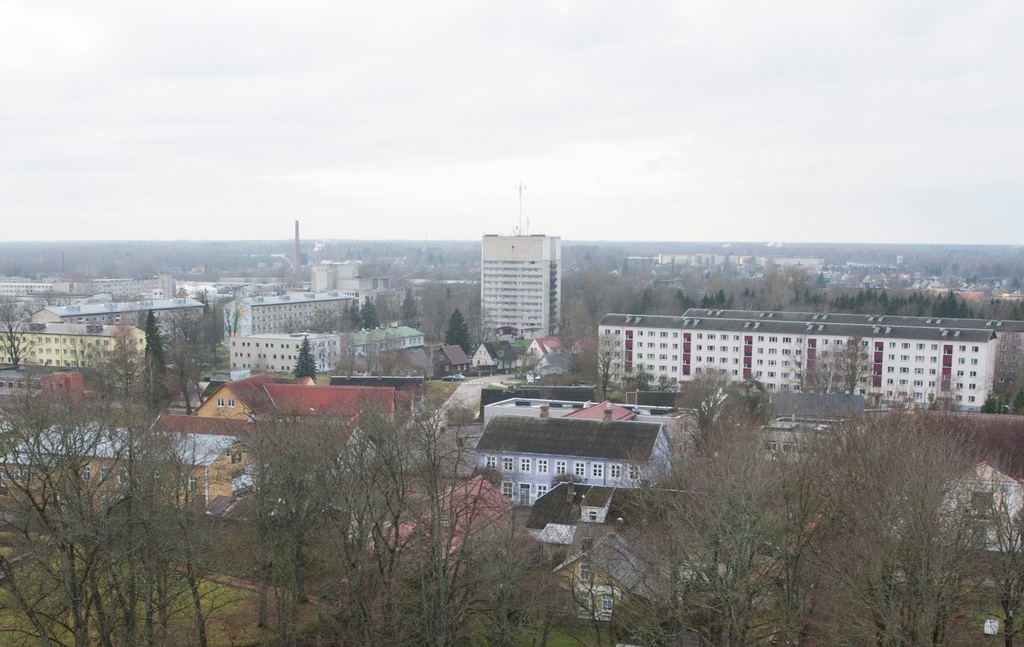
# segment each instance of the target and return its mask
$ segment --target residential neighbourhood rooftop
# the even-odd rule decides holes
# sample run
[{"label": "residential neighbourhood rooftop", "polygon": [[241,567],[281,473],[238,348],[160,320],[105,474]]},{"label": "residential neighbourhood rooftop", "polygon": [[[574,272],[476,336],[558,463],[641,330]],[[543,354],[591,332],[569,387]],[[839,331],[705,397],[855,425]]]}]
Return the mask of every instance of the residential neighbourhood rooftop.
[{"label": "residential neighbourhood rooftop", "polygon": [[492,417],[486,426],[476,448],[480,452],[493,451],[520,452],[627,460],[650,457],[662,426],[658,424],[622,421],[602,422],[561,418],[538,418],[502,415]]}]

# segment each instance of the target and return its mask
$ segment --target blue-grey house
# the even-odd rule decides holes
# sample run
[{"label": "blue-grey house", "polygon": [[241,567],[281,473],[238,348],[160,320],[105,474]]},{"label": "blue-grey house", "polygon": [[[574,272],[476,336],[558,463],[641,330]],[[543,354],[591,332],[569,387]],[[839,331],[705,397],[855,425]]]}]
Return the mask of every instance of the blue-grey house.
[{"label": "blue-grey house", "polygon": [[534,417],[495,415],[487,424],[477,444],[478,460],[477,467],[494,469],[501,473],[501,492],[519,504],[530,505],[559,481],[568,480],[583,484],[626,488],[637,487],[644,481],[654,480],[669,470],[671,461],[668,433],[661,423],[615,420],[608,416],[603,419]]}]

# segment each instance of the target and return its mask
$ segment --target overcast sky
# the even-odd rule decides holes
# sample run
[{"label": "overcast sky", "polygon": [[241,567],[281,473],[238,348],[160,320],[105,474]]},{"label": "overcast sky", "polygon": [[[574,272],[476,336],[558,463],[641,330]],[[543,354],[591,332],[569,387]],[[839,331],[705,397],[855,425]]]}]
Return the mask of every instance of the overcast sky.
[{"label": "overcast sky", "polygon": [[0,0],[0,238],[8,240],[101,239],[286,239],[300,219],[304,239],[476,239],[483,233],[513,233],[520,223],[517,184],[524,183],[522,229],[577,240],[662,240],[827,241],[1024,244],[1024,2],[1016,0],[695,1],[356,1],[289,2]]}]

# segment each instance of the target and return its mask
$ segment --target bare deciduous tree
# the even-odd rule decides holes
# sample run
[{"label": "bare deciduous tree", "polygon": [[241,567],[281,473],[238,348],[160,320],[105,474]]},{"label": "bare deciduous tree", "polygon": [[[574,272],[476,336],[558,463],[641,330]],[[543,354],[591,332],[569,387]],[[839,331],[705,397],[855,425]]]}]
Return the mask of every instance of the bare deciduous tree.
[{"label": "bare deciduous tree", "polygon": [[34,349],[34,343],[33,338],[25,334],[29,329],[30,314],[23,309],[17,301],[4,297],[0,301],[0,361],[5,361],[18,368],[29,359]]}]

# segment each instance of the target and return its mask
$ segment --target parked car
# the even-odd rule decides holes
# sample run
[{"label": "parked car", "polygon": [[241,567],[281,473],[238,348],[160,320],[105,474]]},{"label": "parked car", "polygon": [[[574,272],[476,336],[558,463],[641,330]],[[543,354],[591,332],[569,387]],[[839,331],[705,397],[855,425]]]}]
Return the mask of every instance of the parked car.
[{"label": "parked car", "polygon": [[465,380],[465,376],[460,373],[455,373],[457,374],[448,375],[441,378],[442,381],[451,382],[460,382]]}]

